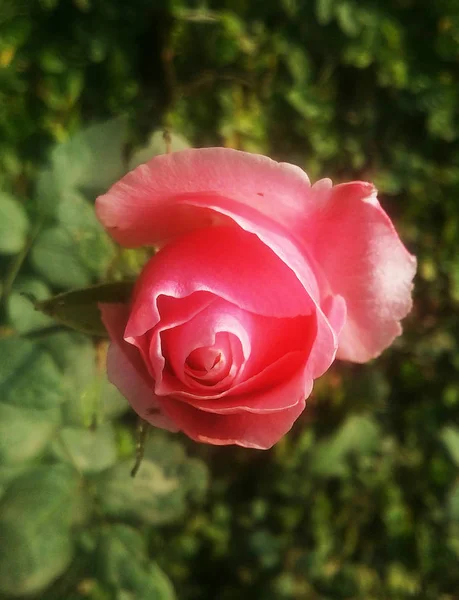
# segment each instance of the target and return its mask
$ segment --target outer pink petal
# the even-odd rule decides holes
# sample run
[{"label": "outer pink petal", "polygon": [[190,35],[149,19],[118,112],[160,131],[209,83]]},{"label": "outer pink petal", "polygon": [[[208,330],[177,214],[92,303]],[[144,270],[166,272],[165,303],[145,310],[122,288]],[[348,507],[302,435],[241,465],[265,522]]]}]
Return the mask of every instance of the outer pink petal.
[{"label": "outer pink petal", "polygon": [[237,445],[245,447],[260,449],[267,449],[271,447],[284,435],[290,430],[294,422],[302,412],[305,406],[304,391],[297,398],[297,403],[290,408],[283,411],[269,414],[255,414],[247,412],[236,414],[228,414],[222,415],[201,411],[183,402],[170,398],[166,406],[167,413],[189,437],[197,441],[217,445]]},{"label": "outer pink petal", "polygon": [[313,256],[325,274],[333,293],[341,295],[346,301],[347,319],[339,339],[338,357],[356,362],[364,362],[380,354],[402,332],[399,322],[410,311],[412,303],[411,299],[412,281],[416,268],[416,260],[402,244],[389,218],[376,199],[376,191],[373,185],[365,182],[354,182],[337,186],[329,190],[324,189],[317,203],[318,212],[301,234],[311,247]]},{"label": "outer pink petal", "polygon": [[134,247],[158,242],[193,229],[214,224],[215,216],[205,206],[199,211],[178,207],[173,200],[179,196],[206,192],[224,196],[252,208],[289,228],[297,223],[298,219],[305,217],[305,201],[310,189],[309,179],[301,168],[285,163],[278,163],[266,157],[224,148],[204,148],[187,150],[157,157],[129,173],[111,188],[108,193],[97,198],[96,209],[99,219],[117,241],[123,245]]},{"label": "outer pink petal", "polygon": [[107,357],[107,371],[109,381],[114,384],[128,401],[134,410],[144,419],[157,427],[177,432],[178,427],[162,410],[161,400],[156,397],[153,392],[153,383],[145,368],[143,361],[137,349],[123,340],[124,328],[127,320],[129,309],[125,304],[100,304],[102,319],[112,340]]}]

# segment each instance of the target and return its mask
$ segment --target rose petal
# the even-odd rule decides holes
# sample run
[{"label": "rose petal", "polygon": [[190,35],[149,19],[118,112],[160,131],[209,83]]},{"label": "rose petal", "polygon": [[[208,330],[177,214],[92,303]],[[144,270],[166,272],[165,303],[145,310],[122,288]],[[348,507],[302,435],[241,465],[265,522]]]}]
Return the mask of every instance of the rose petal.
[{"label": "rose petal", "polygon": [[200,194],[205,191],[219,194],[251,207],[288,228],[296,226],[299,218],[304,218],[310,186],[309,179],[301,168],[285,163],[278,163],[266,157],[230,149],[218,148],[190,149],[157,157],[129,173],[113,186],[107,193],[97,199],[96,208],[98,218],[120,244],[132,247],[156,243],[194,229],[223,222],[204,206],[198,211],[176,206],[174,199],[183,194]]},{"label": "rose petal", "polygon": [[160,333],[164,329],[168,329],[177,327],[188,321],[215,301],[216,297],[212,293],[198,291],[182,298],[178,298],[162,295],[157,296],[156,303],[154,301],[137,307],[139,318],[157,323],[148,334],[127,338],[129,342],[138,348],[153,380],[161,383],[165,363],[165,359],[162,353]]},{"label": "rose petal", "polygon": [[[294,271],[311,294],[311,289],[305,281],[305,267],[292,250],[292,244],[300,247],[303,260],[313,271],[323,299],[330,294],[340,294],[348,305],[348,322],[341,337],[339,357],[362,362],[379,354],[402,331],[398,322],[411,308],[411,283],[416,265],[401,243],[389,219],[376,200],[373,185],[361,181],[334,187],[329,179],[322,180],[310,187],[307,177],[299,168],[274,162],[267,158],[226,149],[210,149],[186,151],[156,158],[126,176],[97,201],[98,217],[117,240],[124,244],[134,246],[146,243],[156,243],[195,228],[206,227],[233,219],[242,227],[257,234]],[[319,323],[318,333],[319,337],[311,362],[316,361],[316,377],[324,372],[330,364],[327,349],[330,345],[326,326]],[[277,235],[275,229],[268,222],[278,225]],[[319,299],[312,289],[312,298]]]},{"label": "rose petal", "polygon": [[169,398],[165,407],[170,418],[174,420],[185,434],[197,441],[217,445],[227,445],[234,444],[240,446],[259,449],[267,449],[271,447],[286,433],[290,430],[294,422],[304,409],[305,402],[302,391],[296,399],[297,403],[290,408],[283,411],[269,414],[252,413],[246,412],[239,414],[228,414],[222,415],[201,411],[180,401]]},{"label": "rose petal", "polygon": [[337,186],[326,192],[318,205],[320,209],[303,233],[317,262],[325,274],[333,293],[341,295],[345,299],[347,310],[347,319],[339,340],[338,357],[356,362],[364,362],[380,354],[402,331],[399,322],[411,309],[412,280],[416,269],[416,260],[407,251],[400,240],[389,218],[376,199],[376,190],[370,183],[354,182]]},{"label": "rose petal", "polygon": [[226,394],[222,394],[217,398],[212,398],[208,396],[183,393],[174,394],[174,398],[181,399],[188,404],[206,412],[211,412],[217,414],[230,414],[245,412],[263,414],[279,412],[297,405],[298,398],[306,399],[312,391],[313,381],[305,370],[304,365],[304,353],[296,351],[285,355],[253,377],[236,385]]},{"label": "rose petal", "polygon": [[[169,363],[174,373],[180,382],[185,384],[185,390],[190,384],[195,393],[202,393],[217,392],[227,388],[234,380],[251,351],[250,314],[234,305],[221,299],[216,299],[213,303],[187,322],[177,327],[165,329],[161,321],[153,334],[154,336],[150,349],[150,355],[153,360],[158,348],[155,337],[161,335],[161,354],[169,359]],[[222,347],[223,361],[220,367],[221,376],[212,388],[201,382],[195,381],[190,381],[185,372],[185,365],[190,354],[200,348],[210,348],[215,344],[217,337],[223,333],[233,335],[232,347],[228,336],[227,341],[227,349]],[[156,388],[156,394],[170,393],[170,383],[166,380],[162,379],[157,381]],[[223,367],[229,360],[228,369]],[[233,357],[232,348],[236,350]]]},{"label": "rose petal", "polygon": [[126,176],[105,195],[97,199],[97,214],[104,225],[119,242],[131,246],[149,243],[153,244],[190,230],[233,220],[243,228],[254,233],[267,244],[282,261],[292,269],[311,297],[316,301],[319,312],[318,339],[310,360],[310,368],[316,378],[326,371],[334,359],[337,347],[337,339],[319,308],[320,291],[305,254],[305,248],[300,251],[291,234],[307,221],[307,217],[314,209],[314,203],[307,200],[313,196],[307,175],[297,167],[272,161],[264,157],[225,149],[203,149],[182,152],[154,159]]},{"label": "rose petal", "polygon": [[[276,223],[256,212],[250,207],[236,204],[225,198],[213,195],[209,197],[202,195],[182,199],[181,202],[185,202],[198,208],[205,204],[217,213],[230,217],[245,231],[253,233],[293,272],[303,288],[315,309],[317,320],[317,337],[309,358],[308,367],[314,379],[321,376],[329,367],[333,361],[338,347],[338,337],[321,309],[321,300],[331,295],[327,280],[323,286],[319,286],[316,275],[323,279],[323,275],[320,268],[308,253],[305,246],[301,248],[295,241],[291,234]],[[290,316],[277,313],[277,316]]]},{"label": "rose petal", "polygon": [[154,426],[172,431],[178,431],[177,427],[173,422],[162,410],[161,400],[157,398],[153,392],[153,384],[137,349],[123,340],[124,329],[129,312],[129,306],[121,304],[100,304],[100,308],[103,322],[109,333],[112,342],[109,348],[107,358],[107,372],[109,381],[116,386],[121,393],[128,401],[137,414]]},{"label": "rose petal", "polygon": [[[209,347],[203,347],[197,348],[191,351],[185,360],[184,371],[185,376],[192,379],[197,385],[202,384],[206,386],[213,386],[224,383],[226,385],[233,380],[240,366],[234,363],[233,352],[233,346],[229,338],[235,338],[235,336],[226,332],[218,332],[215,336],[215,343]],[[236,344],[240,341],[235,339]]]},{"label": "rose petal", "polygon": [[255,236],[237,227],[224,227],[220,226],[188,234],[165,247],[147,263],[135,286],[131,313],[126,330],[126,339],[138,337],[154,327],[159,322],[159,313],[156,303],[160,295],[182,298],[198,291],[210,292],[244,309],[260,315],[287,317],[312,314],[314,303],[294,274],[272,251]]},{"label": "rose petal", "polygon": [[[278,359],[295,354],[301,357],[301,366],[309,375],[308,361],[317,331],[315,315],[301,316],[294,318],[277,318],[260,316],[244,310],[222,299],[215,299],[212,303],[183,325],[164,331],[162,321],[153,331],[152,343],[150,349],[150,361],[157,360],[156,353],[160,352],[168,357],[176,377],[168,373],[166,368],[156,383],[155,392],[159,395],[177,394],[198,401],[202,399],[219,399],[227,395],[247,393],[250,389],[255,390],[266,385],[261,374],[268,373],[272,384],[272,373],[278,373],[279,380],[287,378],[292,370],[280,365]],[[235,376],[228,387],[229,379],[215,386],[197,385],[190,386],[184,379],[184,365],[189,354],[195,347],[210,346],[214,343],[215,332],[228,332],[240,342],[235,348]],[[161,331],[162,347],[154,342]],[[269,367],[278,364],[277,371]],[[296,362],[294,369],[299,368],[300,363]]]}]

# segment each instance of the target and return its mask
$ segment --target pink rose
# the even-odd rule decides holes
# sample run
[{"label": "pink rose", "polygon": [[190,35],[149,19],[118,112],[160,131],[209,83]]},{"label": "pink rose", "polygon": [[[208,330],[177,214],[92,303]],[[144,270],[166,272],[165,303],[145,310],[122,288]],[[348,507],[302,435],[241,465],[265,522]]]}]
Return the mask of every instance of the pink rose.
[{"label": "pink rose", "polygon": [[136,284],[130,305],[101,304],[102,317],[112,340],[108,356],[108,375],[141,417],[158,427],[181,431],[198,441],[222,445],[230,444],[265,449],[277,442],[291,427],[304,408],[315,379],[323,374],[336,357],[360,363],[375,357],[401,333],[400,321],[410,310],[415,261],[402,244],[388,216],[380,207],[373,184],[358,181],[335,186],[326,178],[311,186],[307,176],[300,168],[257,155],[221,148],[192,149],[157,157],[129,173],[97,200],[96,208],[99,219],[117,242],[127,247],[160,244],[162,249],[147,263]]}]

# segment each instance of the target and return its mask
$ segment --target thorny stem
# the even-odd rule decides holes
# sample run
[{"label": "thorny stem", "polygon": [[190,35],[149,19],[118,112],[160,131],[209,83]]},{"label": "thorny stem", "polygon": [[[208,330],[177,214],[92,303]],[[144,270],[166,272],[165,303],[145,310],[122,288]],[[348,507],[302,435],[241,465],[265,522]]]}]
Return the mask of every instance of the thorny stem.
[{"label": "thorny stem", "polygon": [[134,465],[131,471],[131,477],[135,477],[141,465],[144,455],[146,437],[148,432],[149,424],[145,421],[139,417],[136,430],[136,460]]}]

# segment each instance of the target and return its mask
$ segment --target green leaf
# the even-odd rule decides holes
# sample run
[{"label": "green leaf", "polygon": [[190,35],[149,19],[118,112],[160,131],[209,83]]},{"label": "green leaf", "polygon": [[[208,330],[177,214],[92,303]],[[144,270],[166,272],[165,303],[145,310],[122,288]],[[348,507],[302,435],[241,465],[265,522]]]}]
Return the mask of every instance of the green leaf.
[{"label": "green leaf", "polygon": [[101,475],[98,481],[97,494],[104,513],[117,518],[136,518],[151,524],[169,522],[179,515],[183,511],[182,494],[179,488],[179,479],[174,477],[167,477],[159,466],[148,460],[144,459],[135,478],[130,475],[133,464],[132,460],[124,461]]},{"label": "green leaf", "polygon": [[48,353],[42,351],[36,343],[16,337],[0,338],[0,402],[17,406],[26,409],[40,410],[52,408],[62,403],[64,399],[62,390],[59,370],[52,358]]},{"label": "green leaf", "polygon": [[38,175],[35,193],[36,201],[41,212],[50,217],[55,215],[62,196],[57,175],[51,168],[42,170]]},{"label": "green leaf", "polygon": [[120,117],[100,124],[96,124],[78,133],[67,142],[56,147],[52,154],[52,168],[57,178],[57,186],[62,194],[78,189],[86,189],[94,191],[103,191],[121,177],[126,170],[123,158],[124,147],[128,136],[126,117]]},{"label": "green leaf", "polygon": [[336,14],[338,22],[343,32],[350,37],[356,37],[359,33],[361,29],[360,23],[356,16],[356,7],[354,3],[348,2],[341,0],[336,6]]},{"label": "green leaf", "polygon": [[8,318],[9,322],[17,332],[24,333],[36,331],[53,324],[52,319],[36,311],[32,298],[38,300],[42,300],[50,296],[50,292],[48,286],[40,280],[32,277],[24,277],[15,282],[13,290],[8,298],[7,307]]},{"label": "green leaf", "polygon": [[[133,169],[139,165],[147,162],[152,158],[158,155],[165,154],[167,150],[167,145],[164,136],[164,130],[157,130],[151,134],[146,145],[133,153],[129,162],[129,170]],[[170,133],[170,149],[174,152],[190,148],[190,144],[183,136],[174,133]]]},{"label": "green leaf", "polygon": [[44,230],[38,236],[32,249],[31,258],[36,269],[45,276],[50,283],[59,287],[81,287],[90,283],[92,278],[102,276],[112,261],[115,254],[115,246],[98,221],[95,214],[94,207],[78,192],[70,190],[60,198],[55,199],[55,205],[43,208],[48,212],[52,210],[59,224]]},{"label": "green leaf", "polygon": [[53,408],[42,410],[27,409],[6,404],[0,403],[0,464],[20,464],[33,458],[41,453],[55,435],[61,423],[61,414],[59,408]]},{"label": "green leaf", "polygon": [[440,437],[448,451],[454,463],[459,467],[459,429],[454,427],[449,426],[444,428],[440,433]]},{"label": "green leaf", "polygon": [[101,319],[98,303],[125,303],[129,301],[134,284],[132,281],[122,281],[97,285],[60,294],[48,300],[36,303],[36,308],[61,323],[76,330],[87,334],[103,336],[107,335],[106,331]]},{"label": "green leaf", "polygon": [[452,519],[459,522],[459,483],[455,483],[457,484],[453,485],[450,491],[448,501],[449,512]]},{"label": "green leaf", "polygon": [[66,427],[61,430],[59,438],[54,447],[61,460],[70,460],[83,474],[91,474],[100,472],[114,465],[117,458],[117,453],[116,442],[113,428],[111,424],[106,423],[99,426],[94,430],[86,429],[79,427]]},{"label": "green leaf", "polygon": [[25,473],[13,481],[4,494],[0,503],[0,576],[0,592],[17,597],[40,592],[61,574],[69,564],[72,556],[72,546],[70,531],[78,482],[75,472],[63,465],[45,465]]},{"label": "green leaf", "polygon": [[59,368],[62,375],[61,382],[66,401],[63,407],[63,418],[65,423],[71,425],[82,425],[87,427],[94,423],[99,401],[99,378],[96,366],[96,354],[93,342],[85,335],[70,331],[62,330],[42,337],[39,345],[50,352]]},{"label": "green leaf", "polygon": [[377,423],[370,417],[358,415],[350,415],[338,431],[332,436],[315,444],[310,460],[312,472],[324,476],[344,476],[348,471],[347,458],[351,453],[365,455],[374,452],[381,446],[381,435]]},{"label": "green leaf", "polygon": [[145,458],[150,460],[160,467],[166,476],[180,479],[180,491],[182,495],[187,494],[191,497],[198,499],[203,497],[208,487],[209,481],[209,474],[206,464],[201,460],[194,458],[188,458],[182,445],[176,441],[171,441],[170,437],[160,431],[156,431],[152,439],[147,441],[145,449]]},{"label": "green leaf", "polygon": [[157,600],[172,600],[176,598],[172,584],[167,577],[155,563],[149,563],[144,540],[140,533],[125,525],[115,525],[102,531],[98,551],[98,562],[100,577],[107,584],[117,593],[117,597],[136,598],[151,598]]},{"label": "green leaf", "polygon": [[26,212],[23,206],[11,196],[4,192],[0,192],[0,254],[14,254],[20,251],[23,247],[26,241],[28,226],[28,221]]},{"label": "green leaf", "polygon": [[333,12],[335,1],[333,0],[316,0],[316,13],[318,22],[322,25],[327,25],[332,20],[333,16]]},{"label": "green leaf", "polygon": [[3,461],[0,460],[0,499],[4,494],[14,479],[15,479],[25,471],[28,467],[28,465],[23,463],[11,465],[12,464],[2,464]]},{"label": "green leaf", "polygon": [[146,568],[148,562],[145,541],[140,533],[132,528],[125,525],[113,525],[112,527],[102,530],[99,544],[100,568],[102,577],[108,584],[119,588],[124,587],[124,583],[127,569],[124,568],[123,563],[132,563],[141,571]]},{"label": "green leaf", "polygon": [[63,288],[82,287],[89,285],[92,278],[88,268],[83,264],[79,255],[78,246],[75,240],[69,232],[60,227],[50,227],[39,233],[31,251],[31,260],[36,270],[47,279],[48,282],[57,287]]},{"label": "green leaf", "polygon": [[370,416],[358,415],[350,415],[341,427],[336,435],[333,443],[339,448],[342,453],[356,452],[358,453],[367,454],[376,450],[380,447],[380,440],[381,436],[379,427],[375,420]]},{"label": "green leaf", "polygon": [[43,451],[61,423],[61,413],[59,405],[65,400],[59,371],[51,356],[36,343],[21,338],[11,337],[0,339],[0,461],[7,463],[16,463],[29,460]]},{"label": "green leaf", "polygon": [[305,48],[291,43],[285,45],[285,52],[284,59],[292,77],[296,85],[301,86],[305,85],[309,77],[311,71],[310,62]]},{"label": "green leaf", "polygon": [[109,382],[105,373],[100,384],[100,415],[101,419],[112,419],[118,417],[127,412],[130,408],[129,403],[114,385]]},{"label": "green leaf", "polygon": [[115,254],[115,247],[96,217],[94,207],[80,194],[73,192],[66,195],[59,205],[57,211],[57,217],[62,227],[72,237],[79,258],[83,266],[96,276],[101,276],[107,269]]}]

